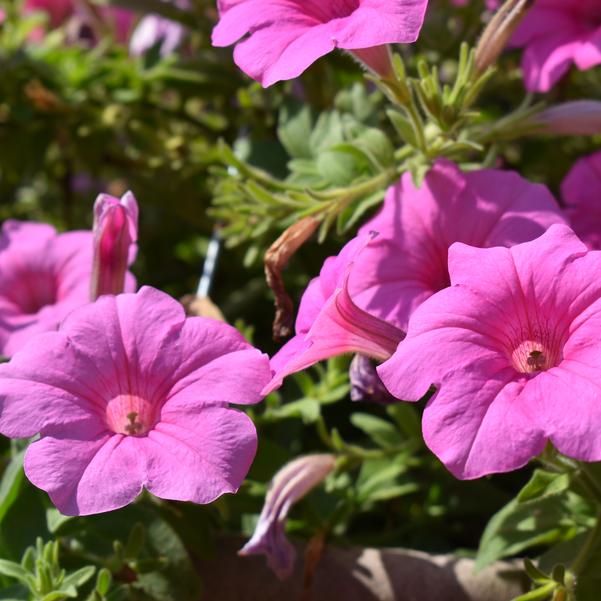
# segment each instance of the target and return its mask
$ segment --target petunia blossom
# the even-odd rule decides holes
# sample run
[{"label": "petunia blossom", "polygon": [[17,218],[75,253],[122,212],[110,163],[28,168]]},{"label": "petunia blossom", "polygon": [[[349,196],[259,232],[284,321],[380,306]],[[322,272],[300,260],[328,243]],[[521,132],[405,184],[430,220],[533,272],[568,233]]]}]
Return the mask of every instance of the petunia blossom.
[{"label": "petunia blossom", "polygon": [[565,211],[571,226],[581,239],[590,249],[601,250],[601,151],[578,160],[562,183],[562,196],[566,207]]},{"label": "petunia blossom", "polygon": [[89,301],[90,295],[90,278],[92,270],[92,231],[78,231],[58,234],[54,228],[47,224],[9,220],[4,223],[0,236],[0,353],[9,356],[24,345],[35,333],[54,330],[71,310]]},{"label": "petunia blossom", "polygon": [[[449,284],[447,258],[449,245],[458,241],[481,247],[511,245],[536,238],[552,224],[565,222],[558,206],[545,186],[530,183],[515,173],[498,170],[483,170],[464,173],[450,161],[440,161],[428,173],[421,188],[416,188],[409,173],[405,174],[398,184],[389,189],[381,212],[361,229],[358,236],[346,245],[338,256],[327,259],[319,276],[310,283],[301,301],[296,324],[296,334],[272,359],[273,379],[268,388],[275,389],[286,375],[305,368],[318,361],[342,352],[358,352],[380,360],[388,358],[402,338],[412,312],[426,299]],[[378,232],[377,236],[369,235],[370,231]]]},{"label": "petunia blossom", "polygon": [[270,567],[280,579],[288,578],[294,569],[295,549],[285,536],[285,525],[288,515],[294,504],[325,479],[335,466],[335,456],[328,454],[316,454],[299,457],[287,464],[277,472],[270,485],[260,517],[252,537],[240,551],[239,555],[265,554]]},{"label": "petunia blossom", "polygon": [[580,70],[586,70],[601,64],[601,3],[597,0],[537,0],[512,38],[512,46],[525,47],[522,62],[526,87],[531,91],[545,92],[551,89],[568,71],[573,64]]},{"label": "petunia blossom", "polygon": [[379,71],[387,64],[386,45],[396,43],[411,43],[417,39],[422,25],[428,0],[218,0],[220,20],[213,32],[213,45],[228,46],[238,42],[234,52],[235,62],[245,73],[267,87],[278,81],[296,78],[319,58],[338,48],[351,51],[361,60],[374,70]]},{"label": "petunia blossom", "polygon": [[56,507],[66,515],[85,515],[117,509],[133,501],[144,488],[164,499],[209,503],[224,493],[234,493],[242,482],[255,455],[257,440],[253,423],[243,412],[230,408],[230,404],[248,405],[260,401],[260,391],[270,376],[268,358],[248,344],[232,326],[202,317],[186,318],[182,306],[166,294],[145,286],[137,294],[107,295],[72,312],[57,332],[39,335],[0,368],[0,433],[21,439],[40,433],[40,439],[29,446],[25,459],[25,473],[33,484],[48,492]]},{"label": "petunia blossom", "polygon": [[457,242],[449,251],[451,286],[428,299],[411,315],[407,335],[392,358],[377,368],[385,385],[397,398],[412,401],[419,399],[434,385],[437,390],[425,409],[422,424],[426,444],[457,478],[470,478],[517,469],[542,452],[549,440],[563,454],[581,461],[601,460],[601,437],[597,429],[601,419],[601,340],[598,334],[601,323],[601,281],[597,276],[601,269],[601,252],[588,250],[567,225],[555,225],[536,240],[507,248],[478,249]]}]

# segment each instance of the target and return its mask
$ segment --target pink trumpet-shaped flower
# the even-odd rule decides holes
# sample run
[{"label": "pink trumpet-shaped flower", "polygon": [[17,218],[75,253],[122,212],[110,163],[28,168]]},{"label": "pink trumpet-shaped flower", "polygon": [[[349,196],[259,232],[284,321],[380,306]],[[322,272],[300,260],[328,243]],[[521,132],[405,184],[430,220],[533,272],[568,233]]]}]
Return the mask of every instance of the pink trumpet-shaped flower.
[{"label": "pink trumpet-shaped flower", "polygon": [[589,250],[566,225],[553,225],[541,238],[509,248],[478,249],[462,244],[454,244],[448,253],[452,285],[424,302],[411,317],[406,337],[392,358],[377,369],[388,389],[398,398],[412,401],[421,398],[433,384],[438,389],[424,410],[423,429],[426,444],[457,478],[470,478],[517,469],[542,452],[549,440],[561,453],[579,460],[594,461],[601,460],[601,437],[597,429],[601,419],[601,339],[598,335],[601,319],[601,252]]},{"label": "pink trumpet-shaped flower", "polygon": [[13,221],[4,222],[0,236],[0,354],[10,356],[20,348],[36,333],[54,330],[69,312],[89,301],[90,278],[92,269],[92,232],[80,231],[58,234],[52,226],[45,224]]},{"label": "pink trumpet-shaped flower", "polygon": [[562,183],[562,194],[566,207],[565,212],[572,228],[590,249],[601,250],[601,151],[578,160]]},{"label": "pink trumpet-shaped flower", "polygon": [[127,192],[120,200],[106,194],[99,194],[94,206],[94,254],[91,295],[93,300],[104,294],[118,294],[124,291],[128,265],[135,259],[138,227],[138,206],[135,198],[131,192]]},{"label": "pink trumpet-shaped flower", "polygon": [[296,78],[319,58],[338,48],[352,51],[371,68],[378,70],[389,68],[381,51],[373,61],[374,48],[394,43],[412,43],[418,38],[428,0],[218,0],[220,20],[213,32],[213,45],[228,47],[248,35],[235,49],[234,58],[237,65],[247,74],[267,87],[278,81]]},{"label": "pink trumpet-shaped flower", "polygon": [[534,5],[516,32],[512,42],[514,46],[525,47],[522,63],[526,87],[531,91],[547,92],[574,64],[579,70],[586,70],[601,64],[601,2],[597,0],[535,0]]},{"label": "pink trumpet-shaped flower", "polygon": [[257,403],[261,398],[260,391],[270,376],[268,358],[248,344],[234,328],[218,321],[200,317],[186,318],[182,306],[168,295],[146,286],[136,294],[108,295],[72,312],[57,332],[40,335],[0,368],[0,432],[6,436],[24,438],[40,433],[41,439],[29,446],[25,459],[25,473],[32,483],[47,492],[58,509],[66,515],[83,515],[109,511],[131,503],[144,488],[161,498],[208,504],[224,493],[234,493],[242,482],[256,453],[256,431],[249,417],[228,405]]},{"label": "pink trumpet-shaped flower", "polygon": [[[277,389],[285,376],[336,354],[356,352],[381,360],[386,359],[403,336],[411,313],[426,299],[449,284],[447,260],[449,245],[458,241],[481,247],[508,246],[535,238],[544,232],[551,224],[564,222],[556,202],[544,186],[530,183],[515,173],[496,170],[485,170],[463,173],[450,161],[440,161],[428,173],[421,188],[415,188],[409,173],[388,191],[382,211],[361,229],[359,236],[347,244],[338,256],[327,259],[319,276],[310,283],[301,301],[296,324],[296,334],[272,359],[273,378],[266,390]],[[372,230],[380,233],[375,237],[367,233]]]},{"label": "pink trumpet-shaped flower", "polygon": [[295,558],[295,550],[285,535],[285,523],[292,506],[326,478],[335,467],[335,456],[327,454],[317,454],[300,457],[287,464],[277,472],[272,481],[259,520],[252,537],[240,551],[239,555],[265,554],[270,567],[281,580],[287,578],[292,574]]}]

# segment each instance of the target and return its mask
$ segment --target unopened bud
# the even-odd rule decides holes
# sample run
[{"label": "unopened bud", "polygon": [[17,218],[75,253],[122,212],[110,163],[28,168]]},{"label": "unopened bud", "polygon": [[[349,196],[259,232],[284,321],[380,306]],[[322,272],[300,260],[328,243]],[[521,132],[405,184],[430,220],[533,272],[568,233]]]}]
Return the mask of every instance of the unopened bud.
[{"label": "unopened bud", "polygon": [[506,47],[514,32],[526,15],[534,0],[507,0],[495,14],[488,24],[483,33],[476,48],[475,62],[476,72],[478,75],[484,73],[487,69],[495,64],[499,56]]},{"label": "unopened bud", "polygon": [[539,132],[563,135],[594,135],[601,134],[601,101],[591,100],[578,100],[563,103],[548,108],[532,117],[532,124]]},{"label": "unopened bud", "polygon": [[126,273],[137,238],[138,224],[138,206],[135,198],[131,192],[127,192],[120,200],[107,194],[99,195],[94,206],[94,252],[91,297],[93,301],[103,294],[118,294],[124,291]]}]

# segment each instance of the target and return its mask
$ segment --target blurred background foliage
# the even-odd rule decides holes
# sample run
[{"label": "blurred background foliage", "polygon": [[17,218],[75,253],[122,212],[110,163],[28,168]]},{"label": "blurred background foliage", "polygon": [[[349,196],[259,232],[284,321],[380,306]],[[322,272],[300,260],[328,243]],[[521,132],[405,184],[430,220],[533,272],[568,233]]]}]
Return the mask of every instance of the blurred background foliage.
[{"label": "blurred background foliage", "polygon": [[[186,11],[155,0],[131,0],[120,3],[141,13],[162,12],[186,25],[187,37],[179,52],[163,57],[156,46],[138,58],[108,36],[94,44],[69,42],[66,30],[56,29],[34,42],[30,33],[40,25],[40,15],[24,15],[20,2],[0,1],[6,16],[0,36],[0,217],[52,222],[61,230],[91,227],[93,200],[99,192],[134,191],[141,208],[140,253],[134,269],[140,284],[150,284],[179,297],[196,289],[209,238],[216,224],[223,228],[226,245],[218,267],[211,296],[227,317],[253,333],[254,343],[271,354],[276,348],[271,339],[272,298],[264,280],[261,259],[266,248],[301,213],[331,199],[332,191],[345,190],[390,173],[408,156],[417,172],[433,158],[414,153],[386,115],[387,101],[349,56],[335,53],[319,61],[299,79],[264,90],[243,76],[233,63],[231,49],[212,49],[209,35],[216,18],[215,0],[195,0]],[[250,535],[260,511],[267,484],[279,467],[296,455],[331,449],[345,458],[346,467],[297,507],[289,524],[290,534],[305,539],[325,535],[339,544],[405,546],[432,552],[457,551],[473,555],[490,516],[504,507],[531,478],[532,469],[472,482],[457,482],[424,447],[418,422],[424,403],[385,405],[349,401],[348,358],[338,358],[294,377],[251,413],[259,431],[259,452],[246,484],[238,495],[224,497],[210,507],[162,502],[145,495],[136,505],[107,515],[73,519],[60,516],[42,492],[29,485],[21,470],[23,444],[2,440],[0,499],[0,558],[19,563],[24,573],[0,562],[0,583],[10,587],[0,598],[27,598],[27,588],[43,591],[44,578],[52,578],[63,598],[197,600],[200,588],[193,565],[211,552],[213,539],[225,533]],[[483,562],[570,539],[591,525],[591,508],[571,491],[539,492],[525,500],[554,506],[547,524],[529,524],[533,506],[499,515],[486,532]],[[440,81],[452,83],[457,75],[461,42],[475,43],[488,16],[479,0],[459,9],[442,0],[432,0],[419,43],[399,49],[408,73],[416,76],[420,59],[439,66]],[[518,169],[526,178],[545,182],[559,197],[559,183],[576,158],[599,145],[597,139],[532,137],[461,149],[465,165],[496,164]],[[385,178],[333,213],[320,245],[310,241],[293,259],[285,275],[286,284],[296,301],[325,258],[333,253],[377,207],[383,196]],[[508,52],[479,98],[469,124],[480,127],[504,117],[525,100],[517,53]],[[551,103],[574,98],[601,96],[601,72],[572,73],[545,99]],[[54,548],[35,547],[37,538],[61,540],[60,558]],[[95,567],[70,579],[68,575],[87,566]],[[59,563],[68,571],[61,581]]]}]

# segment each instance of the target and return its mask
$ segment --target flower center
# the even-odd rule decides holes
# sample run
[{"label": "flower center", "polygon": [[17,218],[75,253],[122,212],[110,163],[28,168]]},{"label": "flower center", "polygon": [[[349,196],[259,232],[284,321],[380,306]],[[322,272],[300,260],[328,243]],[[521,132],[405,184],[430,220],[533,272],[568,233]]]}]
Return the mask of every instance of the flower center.
[{"label": "flower center", "polygon": [[547,345],[535,340],[525,340],[515,348],[511,356],[512,363],[515,369],[520,372],[530,374],[545,371],[557,365],[561,359],[561,353],[557,345]]},{"label": "flower center", "polygon": [[107,404],[106,411],[106,422],[109,428],[114,432],[118,434],[137,436],[145,435],[148,431],[152,429],[156,422],[155,408],[150,402],[136,395],[126,394],[122,394],[114,398]]},{"label": "flower center", "polygon": [[55,304],[57,300],[57,285],[55,276],[51,273],[45,272],[38,272],[24,271],[14,275],[10,280],[10,283],[6,286],[7,290],[5,294],[24,314],[33,315],[37,313],[46,306]]},{"label": "flower center", "polygon": [[353,14],[359,7],[361,3],[360,0],[329,0],[327,3],[322,0],[297,0],[297,2],[302,8],[305,14],[309,13],[321,22],[326,23],[334,19],[347,17]]}]

